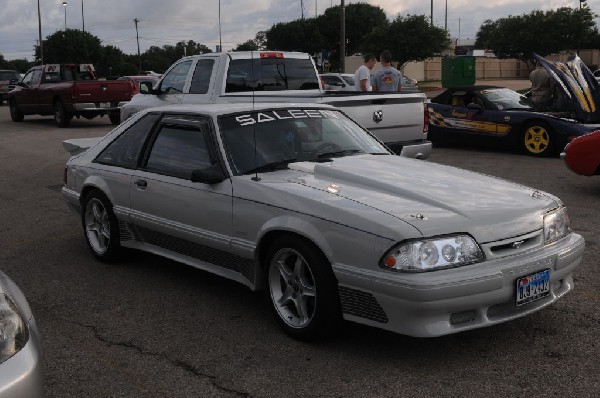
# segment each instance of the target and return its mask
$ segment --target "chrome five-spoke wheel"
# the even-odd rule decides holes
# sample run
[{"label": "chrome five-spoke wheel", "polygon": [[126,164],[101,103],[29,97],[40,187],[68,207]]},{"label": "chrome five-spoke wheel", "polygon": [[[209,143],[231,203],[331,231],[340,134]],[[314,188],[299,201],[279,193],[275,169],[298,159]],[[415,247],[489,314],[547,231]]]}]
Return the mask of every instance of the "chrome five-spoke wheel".
[{"label": "chrome five-spoke wheel", "polygon": [[106,261],[112,261],[117,259],[120,248],[118,222],[113,212],[111,204],[104,194],[98,191],[93,191],[85,197],[83,208],[82,220],[84,231],[87,243],[94,255],[101,260]]}]

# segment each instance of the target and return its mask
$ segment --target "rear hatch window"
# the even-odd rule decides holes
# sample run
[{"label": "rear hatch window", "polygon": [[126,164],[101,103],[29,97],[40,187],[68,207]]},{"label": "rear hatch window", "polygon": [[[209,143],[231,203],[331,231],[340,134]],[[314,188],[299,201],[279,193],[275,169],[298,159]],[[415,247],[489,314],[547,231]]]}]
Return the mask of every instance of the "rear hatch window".
[{"label": "rear hatch window", "polygon": [[319,82],[313,65],[311,59],[283,58],[268,58],[266,59],[234,59],[230,61],[227,77],[226,88],[226,93],[255,91],[311,90],[319,88]]}]

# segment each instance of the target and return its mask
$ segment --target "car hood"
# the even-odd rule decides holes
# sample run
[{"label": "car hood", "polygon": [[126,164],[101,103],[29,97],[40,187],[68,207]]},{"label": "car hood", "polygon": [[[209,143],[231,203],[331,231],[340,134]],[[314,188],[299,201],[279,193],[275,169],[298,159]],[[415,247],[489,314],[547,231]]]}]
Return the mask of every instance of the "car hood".
[{"label": "car hood", "polygon": [[579,120],[586,123],[600,123],[600,86],[593,74],[578,56],[566,62],[550,61],[544,59],[538,55],[534,54],[537,59],[555,81],[557,86],[573,106]]},{"label": "car hood", "polygon": [[290,164],[290,172],[293,176],[286,177],[286,181],[319,190],[336,197],[332,203],[338,203],[340,197],[404,221],[415,227],[425,236],[430,236],[461,232],[470,233],[482,243],[516,236],[543,228],[543,213],[562,204],[559,199],[551,195],[497,178],[456,168],[424,161],[395,156],[360,155],[336,159],[329,163],[310,163],[306,162]]}]

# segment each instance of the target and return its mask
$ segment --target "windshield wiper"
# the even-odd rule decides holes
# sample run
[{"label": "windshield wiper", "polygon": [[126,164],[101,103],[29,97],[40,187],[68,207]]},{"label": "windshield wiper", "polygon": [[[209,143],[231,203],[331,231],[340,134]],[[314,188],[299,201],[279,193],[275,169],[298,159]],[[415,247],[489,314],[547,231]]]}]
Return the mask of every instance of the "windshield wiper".
[{"label": "windshield wiper", "polygon": [[362,152],[361,150],[357,149],[347,149],[349,150],[344,150],[328,152],[325,152],[317,155],[317,159],[332,158],[339,157],[343,157],[349,155],[351,155]]},{"label": "windshield wiper", "polygon": [[297,161],[297,159],[287,159],[284,160],[268,163],[254,168],[246,171],[242,174],[250,174],[260,172],[274,171],[276,170],[287,169],[289,164]]}]

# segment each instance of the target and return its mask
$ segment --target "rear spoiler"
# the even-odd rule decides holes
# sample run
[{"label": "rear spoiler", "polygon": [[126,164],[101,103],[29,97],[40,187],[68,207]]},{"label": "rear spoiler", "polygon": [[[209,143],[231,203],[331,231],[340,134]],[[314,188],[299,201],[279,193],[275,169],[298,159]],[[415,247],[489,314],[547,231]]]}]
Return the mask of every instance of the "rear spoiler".
[{"label": "rear spoiler", "polygon": [[71,139],[63,141],[63,146],[65,150],[71,154],[71,156],[74,156],[84,152],[88,149],[92,147],[102,140],[105,137],[95,137],[91,138],[87,138]]}]

